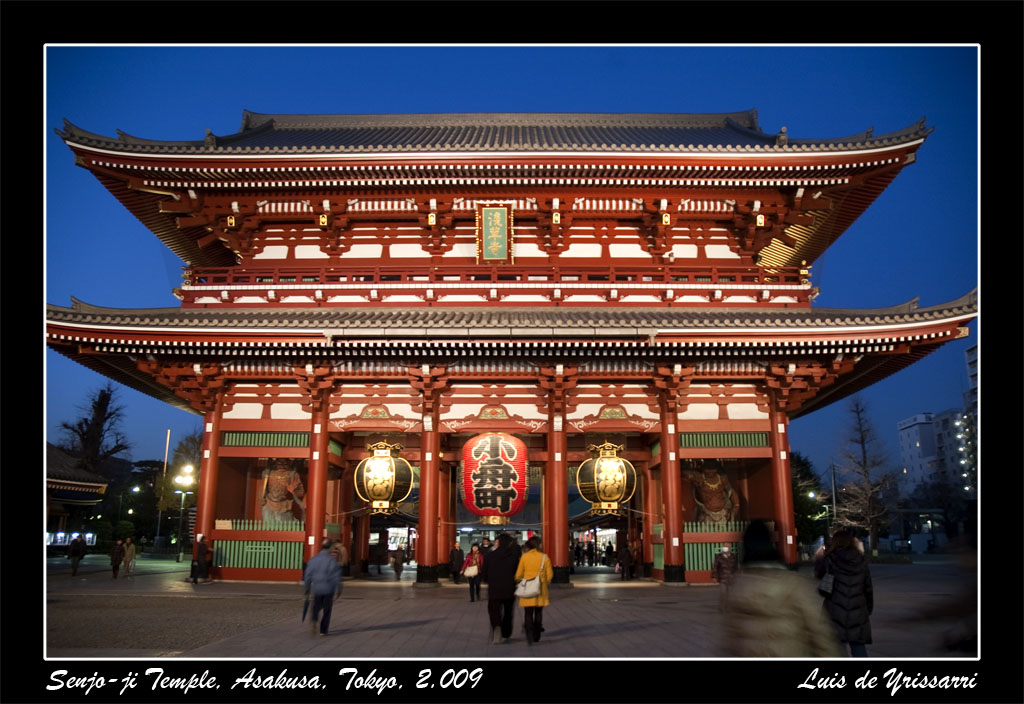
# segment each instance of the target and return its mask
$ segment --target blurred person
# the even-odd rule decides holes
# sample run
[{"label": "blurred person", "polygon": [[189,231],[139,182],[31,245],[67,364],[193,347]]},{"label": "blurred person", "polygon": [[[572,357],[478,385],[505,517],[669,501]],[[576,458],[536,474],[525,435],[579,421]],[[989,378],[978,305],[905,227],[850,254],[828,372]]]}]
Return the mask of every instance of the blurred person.
[{"label": "blurred person", "polygon": [[735,555],[731,551],[731,546],[727,544],[723,544],[719,553],[716,557],[712,569],[712,578],[716,580],[720,586],[720,611],[725,611],[730,588],[735,578],[735,574],[737,569],[737,560]]},{"label": "blurred person", "polygon": [[319,627],[319,632],[322,637],[327,635],[330,623],[334,598],[342,589],[341,574],[341,569],[335,557],[331,552],[332,541],[326,538],[321,544],[321,551],[310,560],[305,569],[304,581],[307,592],[311,593],[313,597],[313,610],[311,622],[311,631],[314,635],[317,631],[317,621],[322,611],[322,617]]},{"label": "blurred person", "polygon": [[205,535],[201,535],[196,546],[196,568],[193,574],[193,584],[197,584],[201,580],[205,582],[209,581],[209,545],[207,544]]},{"label": "blurred person", "polygon": [[481,546],[477,543],[473,543],[470,552],[466,557],[460,570],[467,578],[469,584],[470,596],[470,601],[473,602],[480,598],[480,571],[483,565],[484,555],[481,551]]},{"label": "blurred person", "polygon": [[514,578],[517,583],[523,579],[532,579],[540,575],[540,592],[537,597],[520,598],[520,604],[524,609],[524,630],[528,645],[538,641],[543,631],[543,607],[549,605],[548,584],[553,580],[553,571],[550,559],[541,550],[542,543],[540,537],[534,536],[527,541],[526,550],[521,557]]},{"label": "blurred person", "polygon": [[72,577],[76,576],[80,562],[84,557],[87,551],[87,545],[83,537],[79,534],[71,542],[68,547],[68,558],[71,562],[72,572]]},{"label": "blurred person", "polygon": [[480,547],[480,552],[485,554],[491,551],[492,547],[491,542],[489,538],[486,537],[482,539],[482,543]]},{"label": "blurred person", "polygon": [[131,537],[127,537],[124,544],[125,550],[125,554],[123,562],[125,576],[131,576],[134,571],[136,556],[136,546],[132,541]]},{"label": "blurred person", "polygon": [[765,521],[752,520],[744,534],[742,570],[731,585],[724,618],[725,644],[726,655],[734,657],[821,657],[837,657],[841,655],[835,634],[816,599],[813,583],[784,566],[772,541],[771,533]]},{"label": "blurred person", "polygon": [[112,579],[117,579],[120,567],[124,560],[125,552],[125,548],[120,537],[115,542],[110,554],[111,564],[113,575]]},{"label": "blurred person", "polygon": [[401,545],[397,545],[391,552],[390,561],[395,574],[395,579],[400,581],[405,562],[405,550]]},{"label": "blurred person", "polygon": [[488,584],[488,612],[490,620],[492,643],[497,644],[508,641],[512,633],[516,583],[515,576],[520,558],[519,552],[513,548],[514,541],[511,535],[502,533],[497,540],[497,548],[485,555],[481,572],[481,579]]},{"label": "blurred person", "polygon": [[620,581],[627,581],[631,579],[632,566],[633,562],[633,555],[628,545],[624,543],[618,553],[618,560],[621,572]]},{"label": "blurred person", "polygon": [[465,554],[460,545],[459,541],[455,541],[454,545],[449,556],[449,569],[454,584],[458,584],[461,573],[461,566],[465,559]]},{"label": "blurred person", "polygon": [[824,597],[823,605],[840,641],[849,645],[851,657],[867,657],[866,645],[872,643],[872,637],[869,617],[873,610],[873,592],[871,576],[864,553],[863,544],[846,529],[839,529],[833,536],[828,548],[820,548],[815,556],[814,567],[815,577],[820,580],[827,574],[832,574],[834,578],[832,592]]}]

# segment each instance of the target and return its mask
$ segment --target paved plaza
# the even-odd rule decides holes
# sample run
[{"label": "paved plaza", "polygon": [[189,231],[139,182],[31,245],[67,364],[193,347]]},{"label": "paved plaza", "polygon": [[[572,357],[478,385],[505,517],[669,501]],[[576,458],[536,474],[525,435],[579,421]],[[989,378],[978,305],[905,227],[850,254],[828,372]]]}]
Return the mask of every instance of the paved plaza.
[{"label": "paved plaza", "polygon": [[[329,637],[316,637],[300,619],[304,597],[301,585],[233,582],[193,585],[185,579],[189,563],[141,556],[135,576],[112,579],[106,555],[91,555],[82,563],[77,577],[71,577],[68,561],[54,557],[47,561],[46,656],[60,658],[374,658],[603,658],[720,657],[723,653],[717,586],[665,585],[646,580],[623,581],[608,568],[577,568],[572,587],[551,589],[551,605],[544,610],[545,632],[540,643],[528,647],[521,629],[521,610],[516,613],[516,630],[508,643],[491,645],[486,602],[469,602],[468,586],[444,579],[439,587],[415,587],[415,565],[408,567],[398,581],[388,568],[362,579],[347,579],[335,605]],[[876,564],[871,567],[875,590],[872,657],[888,658],[965,657],[942,648],[942,635],[957,625],[954,616],[907,619],[927,609],[952,604],[976,578],[951,556],[924,556],[909,564]],[[809,567],[798,570],[813,585]]]}]

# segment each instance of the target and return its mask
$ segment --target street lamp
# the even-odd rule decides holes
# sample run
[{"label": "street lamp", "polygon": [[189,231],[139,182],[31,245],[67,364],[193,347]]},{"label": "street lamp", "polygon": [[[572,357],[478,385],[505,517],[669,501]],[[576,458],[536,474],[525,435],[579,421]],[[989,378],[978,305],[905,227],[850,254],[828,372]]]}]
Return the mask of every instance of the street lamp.
[{"label": "street lamp", "polygon": [[[125,491],[122,491],[119,495],[119,507],[118,520],[120,521],[122,518],[123,498]],[[139,486],[135,486],[130,490],[134,493],[138,493],[140,490]],[[129,514],[133,513],[130,509]]]},{"label": "street lamp", "polygon": [[182,473],[174,477],[173,482],[178,485],[184,487],[181,489],[177,489],[173,492],[181,496],[180,502],[179,517],[178,543],[179,548],[176,562],[182,562],[182,541],[183,513],[185,496],[194,493],[183,488],[193,485],[194,478],[192,475],[194,469],[190,464],[183,468]]}]

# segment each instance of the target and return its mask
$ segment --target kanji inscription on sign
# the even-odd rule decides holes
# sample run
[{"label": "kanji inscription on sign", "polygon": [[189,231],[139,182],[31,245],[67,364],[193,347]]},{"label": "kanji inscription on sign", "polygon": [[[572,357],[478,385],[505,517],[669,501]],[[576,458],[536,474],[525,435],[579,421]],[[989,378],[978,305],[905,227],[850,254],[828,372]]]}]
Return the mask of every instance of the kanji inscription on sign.
[{"label": "kanji inscription on sign", "polygon": [[469,510],[479,515],[490,516],[496,515],[508,516],[518,512],[525,505],[527,488],[526,455],[525,443],[513,436],[502,433],[488,433],[473,438],[467,442],[463,450],[464,472],[463,478],[464,502]]}]

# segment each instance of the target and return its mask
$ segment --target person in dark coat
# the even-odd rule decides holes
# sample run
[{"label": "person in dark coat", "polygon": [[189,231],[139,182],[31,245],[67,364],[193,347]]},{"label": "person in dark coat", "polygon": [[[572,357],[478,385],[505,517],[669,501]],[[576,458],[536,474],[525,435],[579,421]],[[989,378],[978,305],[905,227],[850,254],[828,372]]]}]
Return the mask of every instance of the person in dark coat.
[{"label": "person in dark coat", "polygon": [[72,573],[72,577],[76,576],[80,562],[86,554],[86,542],[79,534],[70,544],[68,548],[68,557],[71,561]]},{"label": "person in dark coat", "polygon": [[306,590],[312,594],[314,599],[311,626],[312,633],[316,633],[318,616],[323,612],[319,630],[321,636],[326,636],[329,628],[335,593],[340,591],[342,586],[342,571],[335,556],[331,553],[332,541],[328,539],[322,542],[320,552],[310,560],[305,569],[304,579]]},{"label": "person in dark coat", "polygon": [[124,559],[125,555],[125,550],[121,539],[117,539],[111,551],[111,563],[114,580],[118,577],[120,566]]},{"label": "person in dark coat", "polygon": [[515,599],[515,575],[521,553],[513,548],[514,541],[510,535],[502,534],[498,538],[496,549],[486,554],[481,571],[482,580],[488,584],[488,611],[492,633],[492,643],[497,644],[508,641],[512,634]]},{"label": "person in dark coat", "polygon": [[586,550],[587,565],[592,567],[595,563],[595,547],[593,542],[589,542],[587,545]]},{"label": "person in dark coat", "polygon": [[481,553],[484,554],[489,553],[493,548],[493,547],[489,538],[483,538],[482,543],[479,548]]},{"label": "person in dark coat", "polygon": [[618,559],[620,566],[620,579],[624,581],[631,579],[631,571],[633,559],[632,553],[628,545],[624,543],[618,553]]},{"label": "person in dark coat", "polygon": [[201,536],[196,546],[196,571],[193,577],[193,584],[198,584],[199,579],[208,582],[209,576],[207,557],[208,558],[209,547],[206,541],[206,536]]},{"label": "person in dark coat", "polygon": [[456,541],[453,548],[450,552],[449,567],[454,584],[458,584],[461,573],[461,567],[465,559],[464,551],[460,548],[460,543]]},{"label": "person in dark coat", "polygon": [[871,576],[861,543],[848,530],[840,529],[833,537],[828,549],[820,548],[815,557],[815,577],[820,580],[828,572],[834,576],[832,593],[825,597],[823,606],[835,629],[840,641],[849,644],[851,657],[867,657],[866,645],[872,643],[871,631],[869,618],[873,610],[873,592]]},{"label": "person in dark coat", "polygon": [[712,568],[711,575],[720,585],[720,611],[724,611],[727,605],[729,594],[729,589],[734,581],[737,568],[737,560],[736,555],[731,552],[731,546],[728,544],[722,544],[720,553],[716,557]]}]

